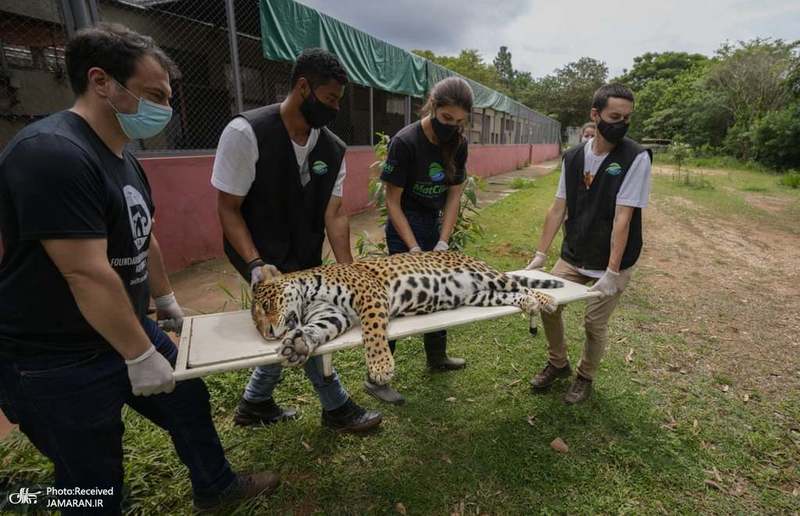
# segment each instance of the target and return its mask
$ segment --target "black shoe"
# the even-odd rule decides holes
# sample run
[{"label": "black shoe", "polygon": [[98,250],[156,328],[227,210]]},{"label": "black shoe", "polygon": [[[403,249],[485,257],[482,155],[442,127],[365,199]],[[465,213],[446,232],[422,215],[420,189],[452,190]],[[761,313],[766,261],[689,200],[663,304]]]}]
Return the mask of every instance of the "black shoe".
[{"label": "black shoe", "polygon": [[569,364],[561,368],[557,368],[548,362],[544,369],[532,379],[530,383],[535,391],[541,391],[551,386],[556,381],[561,378],[568,378],[571,374],[571,369]]},{"label": "black shoe", "polygon": [[246,475],[238,475],[231,486],[223,493],[217,497],[207,498],[194,498],[193,503],[193,508],[196,513],[212,513],[219,510],[261,495],[270,495],[276,490],[280,482],[278,475],[269,471]]},{"label": "black shoe", "polygon": [[284,409],[278,406],[272,398],[266,400],[261,402],[250,402],[242,398],[239,402],[234,417],[234,424],[238,426],[265,425],[273,424],[281,421],[297,419],[297,411],[294,409]]},{"label": "black shoe", "polygon": [[461,358],[449,357],[445,355],[440,357],[428,357],[427,362],[429,368],[433,371],[447,371],[463,369],[466,365],[465,359]]},{"label": "black shoe", "polygon": [[388,384],[382,385],[372,382],[368,377],[364,384],[364,388],[366,392],[380,401],[395,405],[401,405],[405,403],[405,398]]},{"label": "black shoe", "polygon": [[564,396],[563,400],[566,404],[570,405],[582,402],[589,398],[592,392],[592,380],[585,378],[579,374],[577,374],[575,379],[568,389],[566,394]]},{"label": "black shoe", "polygon": [[355,403],[352,399],[348,399],[343,406],[331,411],[323,410],[321,419],[322,425],[331,429],[342,432],[351,433],[360,433],[365,432],[379,425],[382,420],[382,415],[379,411],[366,410]]}]

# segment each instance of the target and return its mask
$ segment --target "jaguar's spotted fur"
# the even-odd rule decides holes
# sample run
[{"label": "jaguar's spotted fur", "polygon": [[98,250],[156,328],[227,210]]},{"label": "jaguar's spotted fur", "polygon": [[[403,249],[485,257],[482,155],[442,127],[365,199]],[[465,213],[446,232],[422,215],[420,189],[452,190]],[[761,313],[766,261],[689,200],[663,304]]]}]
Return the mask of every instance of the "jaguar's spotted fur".
[{"label": "jaguar's spotted fur", "polygon": [[374,382],[385,383],[392,379],[394,362],[388,347],[387,330],[389,318],[427,313],[465,306],[517,306],[530,315],[542,309],[549,312],[556,309],[554,298],[532,289],[563,287],[563,282],[552,280],[537,280],[500,273],[479,260],[460,253],[449,252],[406,253],[360,261],[350,264],[329,265],[284,275],[256,285],[253,292],[252,315],[259,332],[267,339],[282,338],[280,352],[289,365],[302,365],[317,347],[333,339],[360,321],[369,375]]}]

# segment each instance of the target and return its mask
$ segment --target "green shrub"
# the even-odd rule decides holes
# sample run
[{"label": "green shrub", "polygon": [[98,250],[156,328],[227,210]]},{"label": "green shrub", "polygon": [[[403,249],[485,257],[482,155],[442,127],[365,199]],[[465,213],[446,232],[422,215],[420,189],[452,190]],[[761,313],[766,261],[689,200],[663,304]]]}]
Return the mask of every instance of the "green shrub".
[{"label": "green shrub", "polygon": [[780,184],[794,189],[800,188],[800,171],[793,170],[786,173],[787,174],[782,175],[779,181]]}]

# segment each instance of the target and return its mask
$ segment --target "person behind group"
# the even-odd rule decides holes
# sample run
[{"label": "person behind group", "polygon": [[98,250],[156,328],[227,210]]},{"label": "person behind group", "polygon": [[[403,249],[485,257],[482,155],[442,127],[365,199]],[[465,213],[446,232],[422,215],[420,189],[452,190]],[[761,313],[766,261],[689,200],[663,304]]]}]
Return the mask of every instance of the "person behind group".
[{"label": "person behind group", "polygon": [[[270,277],[321,265],[323,240],[327,236],[338,263],[352,263],[349,234],[349,220],[342,203],[343,187],[346,171],[344,156],[347,147],[326,125],[332,123],[337,114],[347,81],[346,73],[336,56],[322,49],[306,49],[298,56],[290,77],[291,89],[283,102],[262,107],[239,114],[223,130],[216,152],[211,182],[218,191],[218,214],[223,231],[225,252],[233,266],[251,286],[265,279],[265,270]],[[323,425],[342,431],[363,432],[381,424],[380,412],[364,409],[351,399],[335,371],[331,378],[324,378],[321,356],[314,356],[305,363],[304,370],[321,400]],[[281,378],[282,365],[276,364],[255,368],[234,415],[236,425],[268,424],[296,417],[296,411],[278,406],[272,394]]]},{"label": "person behind group", "polygon": [[593,122],[586,122],[581,128],[581,142],[583,143],[587,142],[595,136],[596,132],[596,124]]},{"label": "person behind group", "polygon": [[[428,251],[444,251],[449,249],[449,241],[456,223],[460,200],[466,178],[466,164],[468,153],[468,143],[462,132],[468,124],[473,104],[473,93],[468,83],[460,77],[449,77],[434,85],[422,110],[423,118],[403,128],[391,140],[381,177],[386,189],[386,203],[388,218],[385,231],[389,254]],[[435,372],[465,368],[465,359],[448,357],[446,352],[447,333],[443,330],[425,334],[423,338],[428,367]],[[364,385],[367,392],[383,402],[402,405],[404,397],[389,385],[380,385],[368,378]],[[390,350],[394,352],[396,342],[390,341]]]}]

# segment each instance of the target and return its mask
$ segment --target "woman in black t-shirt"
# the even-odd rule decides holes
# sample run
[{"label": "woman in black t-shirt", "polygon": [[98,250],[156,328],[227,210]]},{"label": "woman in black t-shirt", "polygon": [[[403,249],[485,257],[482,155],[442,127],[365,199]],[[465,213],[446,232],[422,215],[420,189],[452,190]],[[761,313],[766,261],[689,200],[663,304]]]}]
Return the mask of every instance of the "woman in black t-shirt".
[{"label": "woman in black t-shirt", "polygon": [[[432,88],[427,102],[421,111],[423,118],[403,128],[392,138],[381,177],[386,189],[386,204],[389,215],[386,227],[386,242],[390,254],[406,252],[437,251],[447,250],[449,240],[456,222],[466,174],[465,166],[468,152],[468,143],[462,133],[468,123],[473,103],[473,93],[467,82],[459,77],[449,77],[439,82]],[[434,370],[451,370],[464,368],[464,359],[448,357],[446,353],[446,330],[423,335],[428,366]],[[368,379],[365,383],[366,391],[382,401],[397,404],[404,403],[404,398],[388,385],[379,386]],[[394,353],[395,342],[390,340],[390,348]]]}]

